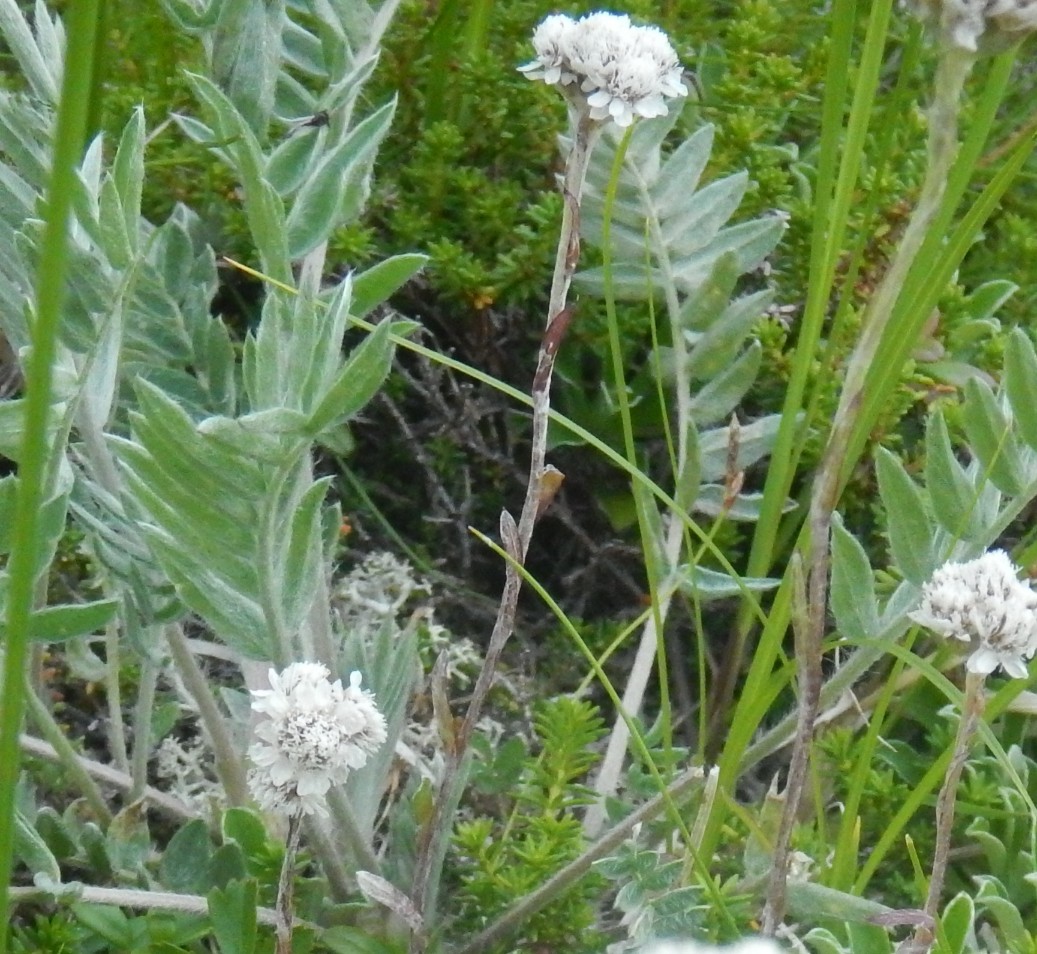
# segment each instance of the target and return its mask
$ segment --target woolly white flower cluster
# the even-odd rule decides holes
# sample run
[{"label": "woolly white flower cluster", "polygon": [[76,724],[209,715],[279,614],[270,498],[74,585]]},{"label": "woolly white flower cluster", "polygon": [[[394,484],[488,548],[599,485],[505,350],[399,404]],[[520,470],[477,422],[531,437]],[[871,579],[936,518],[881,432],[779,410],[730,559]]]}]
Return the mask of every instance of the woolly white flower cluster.
[{"label": "woolly white flower cluster", "polygon": [[973,53],[981,51],[997,52],[1007,47],[1027,33],[1037,31],[1037,0],[904,0],[908,9],[931,28],[936,30],[943,43]]},{"label": "woolly white flower cluster", "polygon": [[325,799],[330,786],[343,782],[351,770],[361,768],[387,738],[386,721],[375,705],[373,694],[361,688],[361,673],[352,671],[348,688],[343,688],[341,680],[330,682],[328,669],[322,663],[292,663],[281,674],[269,670],[270,690],[253,690],[252,710],[266,716],[256,728],[249,754],[253,766],[247,778],[254,798],[263,809],[284,814],[327,814]]},{"label": "woolly white flower cluster", "polygon": [[688,91],[682,81],[682,67],[666,35],[659,28],[635,26],[626,15],[598,12],[576,20],[564,15],[550,15],[537,26],[532,37],[537,59],[519,69],[530,79],[542,79],[546,84],[578,89],[589,110],[590,118],[598,120],[612,120],[620,127],[629,126],[637,116],[649,118],[667,114],[666,98],[685,97]]},{"label": "woolly white flower cluster", "polygon": [[1016,577],[1017,569],[1004,550],[993,550],[974,560],[963,563],[948,562],[936,571],[930,581],[923,586],[921,609],[909,615],[914,621],[941,635],[968,642],[972,651],[966,663],[970,672],[987,675],[1000,666],[1013,678],[1027,678],[1026,662],[1037,652],[1037,593]]}]

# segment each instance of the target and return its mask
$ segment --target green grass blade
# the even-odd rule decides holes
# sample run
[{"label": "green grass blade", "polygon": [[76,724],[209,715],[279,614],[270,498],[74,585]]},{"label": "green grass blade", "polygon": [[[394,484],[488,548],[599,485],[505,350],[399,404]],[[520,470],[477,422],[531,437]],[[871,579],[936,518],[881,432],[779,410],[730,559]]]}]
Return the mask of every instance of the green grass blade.
[{"label": "green grass blade", "polygon": [[[4,657],[3,690],[0,704],[0,836],[0,910],[6,911],[12,861],[14,792],[19,770],[18,739],[24,702],[23,671],[26,663],[30,619],[33,606],[35,578],[34,542],[41,501],[48,481],[46,428],[57,339],[63,302],[68,261],[68,227],[77,166],[82,154],[90,109],[95,47],[101,13],[101,0],[74,0],[68,5],[66,17],[67,46],[63,82],[57,117],[52,168],[48,187],[45,230],[38,265],[33,348],[27,371],[26,430],[19,471],[7,607],[7,638]],[[0,954],[7,950],[7,933],[0,931]]]}]

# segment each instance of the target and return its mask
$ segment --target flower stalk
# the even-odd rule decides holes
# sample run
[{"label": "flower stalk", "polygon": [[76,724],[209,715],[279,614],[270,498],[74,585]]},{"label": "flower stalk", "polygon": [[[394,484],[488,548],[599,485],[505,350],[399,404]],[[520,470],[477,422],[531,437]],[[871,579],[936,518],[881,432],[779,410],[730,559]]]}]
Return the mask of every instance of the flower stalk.
[{"label": "flower stalk", "polygon": [[625,129],[637,118],[665,115],[667,98],[686,96],[680,63],[664,33],[653,27],[635,27],[627,16],[596,12],[576,21],[564,15],[549,15],[534,31],[535,60],[519,69],[529,78],[557,86],[569,105],[570,143],[562,186],[563,214],[552,279],[547,319],[532,383],[532,434],[529,473],[522,509],[518,521],[505,509],[500,516],[500,532],[504,549],[512,559],[505,568],[505,583],[484,661],[463,720],[446,746],[446,766],[419,849],[410,899],[430,927],[436,882],[433,870],[442,862],[452,809],[457,804],[465,778],[471,736],[480,717],[504,648],[513,631],[522,581],[518,568],[524,565],[536,521],[549,506],[564,476],[546,464],[551,382],[557,353],[573,316],[567,304],[568,293],[580,256],[580,204],[590,157],[607,121]]}]

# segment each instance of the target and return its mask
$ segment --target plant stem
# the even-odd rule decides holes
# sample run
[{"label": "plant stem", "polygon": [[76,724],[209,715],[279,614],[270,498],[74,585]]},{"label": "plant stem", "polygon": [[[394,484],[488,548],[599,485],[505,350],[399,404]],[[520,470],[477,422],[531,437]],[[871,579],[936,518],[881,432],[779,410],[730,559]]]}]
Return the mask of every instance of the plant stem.
[{"label": "plant stem", "polygon": [[938,796],[936,808],[936,842],[934,850],[933,866],[924,911],[927,916],[926,922],[918,926],[912,938],[897,949],[907,954],[923,954],[930,949],[934,941],[934,928],[939,909],[950,852],[957,788],[971,748],[976,729],[985,707],[984,685],[986,676],[967,671],[962,713],[949,766]]},{"label": "plant stem", "polygon": [[280,874],[276,904],[277,921],[276,926],[276,954],[292,954],[293,907],[294,885],[294,867],[301,834],[301,814],[297,812],[290,816],[284,856]]},{"label": "plant stem", "polygon": [[178,673],[198,710],[199,716],[213,751],[215,768],[230,805],[237,806],[246,805],[249,800],[245,768],[240,751],[231,734],[228,721],[221,712],[207,680],[190,648],[180,625],[176,623],[166,626],[164,631],[173,661]]},{"label": "plant stem", "polygon": [[28,685],[25,694],[29,716],[40,732],[50,744],[54,753],[68,774],[70,782],[75,785],[86,800],[100,824],[104,827],[112,820],[111,812],[101,791],[85,768],[60,727],[55,721],[53,715]]},{"label": "plant stem", "polygon": [[807,551],[809,612],[804,632],[797,639],[799,690],[797,725],[785,794],[786,802],[774,848],[773,865],[762,922],[763,934],[773,936],[784,915],[787,866],[792,832],[805,785],[814,727],[818,712],[822,681],[822,647],[827,609],[831,521],[844,480],[849,442],[862,402],[865,379],[884,336],[910,268],[939,211],[958,145],[957,118],[960,94],[973,62],[972,55],[949,47],[942,52],[937,69],[933,102],[929,112],[928,164],[919,199],[893,259],[862,319],[862,333],[847,364],[840,400],[812,492]]},{"label": "plant stem", "polygon": [[[544,479],[550,405],[550,388],[556,354],[571,317],[565,303],[579,257],[579,206],[591,152],[601,133],[601,124],[589,119],[585,112],[572,110],[573,141],[567,158],[563,189],[563,217],[557,249],[546,324],[532,386],[532,430],[530,471],[518,525],[507,511],[501,513],[501,533],[505,548],[518,564],[524,564],[536,520],[550,500],[551,486]],[[438,876],[432,869],[440,865],[452,821],[450,807],[456,805],[465,777],[469,743],[493,681],[502,652],[513,631],[522,579],[516,569],[508,563],[504,588],[484,661],[471,696],[469,707],[451,745],[447,747],[444,773],[417,856],[411,898],[430,929]]]},{"label": "plant stem", "polygon": [[[20,735],[19,743],[21,750],[31,756],[60,764],[77,777],[81,771],[87,776],[128,794],[134,785],[128,773],[99,762],[94,761],[72,751],[60,729],[55,726],[57,734],[65,744],[60,751],[57,746],[25,734]],[[189,806],[170,794],[149,786],[142,795],[146,801],[178,824],[198,817],[198,813]],[[50,737],[50,730],[40,730]],[[87,795],[92,805],[94,800]]]}]

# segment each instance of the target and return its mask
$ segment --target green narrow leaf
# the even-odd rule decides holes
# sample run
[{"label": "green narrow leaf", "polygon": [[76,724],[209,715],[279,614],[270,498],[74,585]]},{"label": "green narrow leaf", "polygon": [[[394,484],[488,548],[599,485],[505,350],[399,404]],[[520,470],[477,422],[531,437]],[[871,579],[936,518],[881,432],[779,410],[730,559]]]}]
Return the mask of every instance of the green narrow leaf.
[{"label": "green narrow leaf", "polygon": [[893,561],[905,578],[911,582],[920,585],[926,583],[936,567],[936,559],[933,550],[934,530],[923,493],[907,473],[896,456],[879,446],[876,455],[876,470],[880,495],[886,516],[887,532]]},{"label": "green narrow leaf", "polygon": [[1037,405],[1037,353],[1032,342],[1021,328],[1015,328],[1009,333],[1005,354],[1005,389],[1014,412],[1015,424],[1021,437],[1031,449],[1037,450]]},{"label": "green narrow leaf", "polygon": [[1018,443],[1014,436],[1011,418],[1005,414],[992,390],[983,380],[973,377],[965,385],[966,398],[962,411],[963,420],[970,447],[982,463],[991,481],[999,489],[1012,497],[1021,493],[1026,482]]},{"label": "green narrow leaf", "polygon": [[308,428],[311,434],[315,436],[334,425],[348,419],[369,401],[381,386],[389,372],[395,347],[390,340],[391,321],[383,321],[378,324],[361,345],[352,352],[333,384],[309,419]]},{"label": "green narrow leaf", "polygon": [[709,426],[728,417],[755,381],[762,359],[762,345],[754,339],[740,356],[694,393],[691,402],[691,415],[699,427]]},{"label": "green narrow leaf", "polygon": [[833,516],[832,541],[831,605],[838,629],[843,636],[851,640],[866,640],[879,634],[879,615],[872,568],[866,552],[858,540],[845,527],[840,515],[836,512]]},{"label": "green narrow leaf", "polygon": [[964,954],[969,948],[968,942],[975,928],[975,911],[971,897],[962,891],[946,907],[940,920],[941,940],[946,941],[946,946],[941,945],[942,949],[948,951],[948,954]]}]

